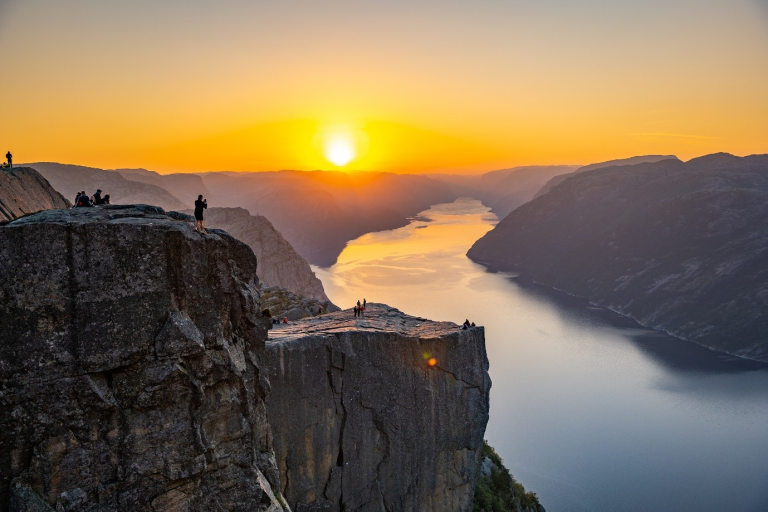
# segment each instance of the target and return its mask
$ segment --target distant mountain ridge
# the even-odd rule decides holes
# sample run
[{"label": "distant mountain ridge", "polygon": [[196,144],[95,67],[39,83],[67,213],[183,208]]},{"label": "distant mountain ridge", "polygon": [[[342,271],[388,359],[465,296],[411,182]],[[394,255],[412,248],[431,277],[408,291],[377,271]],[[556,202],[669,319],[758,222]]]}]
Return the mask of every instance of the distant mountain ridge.
[{"label": "distant mountain ridge", "polygon": [[457,197],[468,196],[478,199],[482,202],[501,218],[505,216],[522,204],[532,199],[545,183],[555,176],[571,173],[580,167],[575,165],[554,165],[550,166],[523,166],[492,171],[476,176],[441,174],[428,174],[430,178],[452,185]]},{"label": "distant mountain ridge", "polygon": [[77,192],[83,190],[90,196],[100,187],[104,194],[110,194],[111,204],[149,204],[161,207],[166,210],[179,210],[189,207],[187,203],[183,202],[166,189],[156,185],[128,179],[120,173],[96,168],[48,162],[26,164],[34,168],[49,181],[54,188],[73,202]]},{"label": "distant mountain ridge", "polygon": [[496,269],[515,269],[528,274],[538,281],[588,299],[637,319],[641,323],[734,355],[768,361],[768,154],[741,158],[726,154],[714,154],[684,162],[671,158],[652,163],[601,168],[572,175],[545,194],[516,209],[469,249],[468,257]]},{"label": "distant mountain ridge", "polygon": [[652,163],[671,159],[678,160],[676,156],[672,155],[644,155],[627,158],[611,160],[609,161],[582,166],[570,173],[566,173],[552,177],[531,199],[534,199],[548,192],[552,188],[567,179],[573,175],[601,168],[617,166],[632,165],[643,163]]}]

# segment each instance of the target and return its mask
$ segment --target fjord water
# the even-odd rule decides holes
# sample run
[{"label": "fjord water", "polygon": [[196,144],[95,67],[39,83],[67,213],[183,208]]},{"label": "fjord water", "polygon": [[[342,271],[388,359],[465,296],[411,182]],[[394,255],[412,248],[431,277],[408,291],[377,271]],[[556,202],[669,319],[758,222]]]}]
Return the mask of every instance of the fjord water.
[{"label": "fjord water", "polygon": [[485,327],[492,381],[490,420],[486,435],[517,479],[537,494],[548,511],[768,510],[768,365],[733,358],[643,327],[633,321],[580,299],[501,273],[490,273],[464,256],[471,245],[498,221],[479,201],[462,198],[454,203],[433,206],[403,228],[367,234],[349,243],[333,267],[315,269],[333,303],[349,309],[358,299],[386,303],[413,315],[460,323],[467,319]]}]

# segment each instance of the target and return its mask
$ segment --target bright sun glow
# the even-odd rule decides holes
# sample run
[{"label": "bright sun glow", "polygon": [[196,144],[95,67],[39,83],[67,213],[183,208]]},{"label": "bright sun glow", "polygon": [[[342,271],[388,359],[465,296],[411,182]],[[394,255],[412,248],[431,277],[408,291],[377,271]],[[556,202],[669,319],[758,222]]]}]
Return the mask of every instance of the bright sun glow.
[{"label": "bright sun glow", "polygon": [[353,141],[348,138],[341,135],[338,135],[330,138],[324,145],[324,154],[327,159],[334,164],[341,167],[352,161],[355,157],[356,153]]},{"label": "bright sun glow", "polygon": [[322,129],[316,133],[314,140],[315,147],[326,160],[338,167],[345,167],[351,162],[360,160],[366,153],[368,146],[368,137],[363,131],[350,126],[333,126]]}]

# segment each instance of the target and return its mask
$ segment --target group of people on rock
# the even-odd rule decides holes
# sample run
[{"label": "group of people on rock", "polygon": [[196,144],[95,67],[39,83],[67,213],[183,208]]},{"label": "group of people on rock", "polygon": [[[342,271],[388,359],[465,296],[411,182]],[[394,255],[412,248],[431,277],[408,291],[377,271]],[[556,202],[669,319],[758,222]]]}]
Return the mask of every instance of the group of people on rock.
[{"label": "group of people on rock", "polygon": [[367,302],[365,298],[364,297],[362,304],[358,299],[357,304],[354,308],[354,313],[355,317],[360,317],[364,316],[364,314]]},{"label": "group of people on rock", "polygon": [[469,329],[471,327],[476,327],[475,323],[473,322],[469,323],[471,322],[467,319],[466,319],[461,328],[463,330]]},{"label": "group of people on rock", "polygon": [[110,195],[108,194],[102,197],[102,189],[98,189],[90,198],[83,190],[77,193],[73,207],[90,207],[110,204]]}]

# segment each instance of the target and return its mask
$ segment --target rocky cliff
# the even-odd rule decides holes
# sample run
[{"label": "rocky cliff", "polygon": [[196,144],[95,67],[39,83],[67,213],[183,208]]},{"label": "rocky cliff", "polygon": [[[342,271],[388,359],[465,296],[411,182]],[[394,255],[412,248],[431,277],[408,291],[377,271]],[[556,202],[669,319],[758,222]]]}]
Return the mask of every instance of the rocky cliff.
[{"label": "rocky cliff", "polygon": [[741,158],[724,154],[715,154],[685,162],[670,159],[652,163],[599,169],[573,175],[547,193],[517,209],[473,245],[467,255],[496,269],[519,269],[541,282],[580,296],[637,319],[641,323],[731,354],[768,361],[768,154]]},{"label": "rocky cliff", "polygon": [[185,222],[176,222],[156,207],[113,207],[48,211],[21,219],[0,228],[0,325],[0,488],[0,510],[283,510],[271,488],[280,486],[270,443],[265,404],[268,385],[260,358],[267,330],[258,312],[256,260],[249,247],[220,231],[201,237]]},{"label": "rocky cliff", "polygon": [[182,215],[167,214],[160,208],[143,205],[45,211],[0,226],[0,408],[0,510],[263,510],[273,512],[288,509],[282,496],[284,489],[299,510],[470,510],[488,410],[489,381],[482,328],[460,331],[457,326],[408,317],[383,305],[372,305],[366,317],[355,322],[351,312],[326,314],[275,328],[269,342],[266,319],[261,315],[257,260],[247,245],[217,229],[198,235]]},{"label": "rocky cliff", "polygon": [[273,329],[266,349],[272,392],[268,401],[268,417],[274,433],[274,446],[281,477],[281,489],[294,511],[334,510],[383,511],[470,511],[488,415],[489,378],[483,328],[461,330],[455,325],[411,317],[385,305],[369,304],[364,318],[355,319],[351,310],[319,316]]},{"label": "rocky cliff", "polygon": [[18,167],[14,168],[0,168],[0,222],[12,220],[27,214],[49,209],[67,208],[72,205],[50,185],[48,181],[33,168],[25,167]]},{"label": "rocky cliff", "polygon": [[289,290],[295,294],[325,302],[329,300],[324,291],[322,283],[316,276],[308,264],[273,226],[267,218],[261,215],[253,216],[246,210],[241,208],[208,208],[205,213],[207,227],[223,229],[248,245],[255,253],[260,263],[258,271],[259,278],[265,283]]}]

